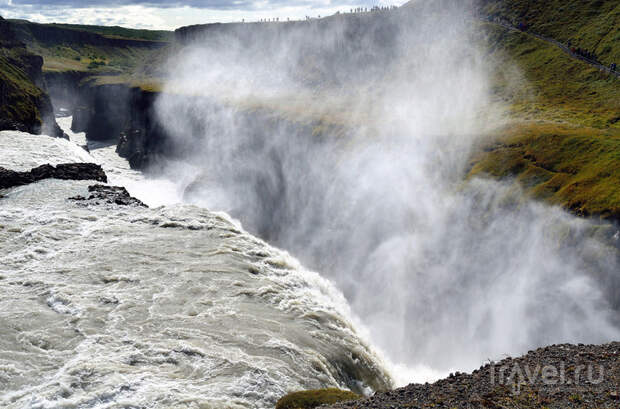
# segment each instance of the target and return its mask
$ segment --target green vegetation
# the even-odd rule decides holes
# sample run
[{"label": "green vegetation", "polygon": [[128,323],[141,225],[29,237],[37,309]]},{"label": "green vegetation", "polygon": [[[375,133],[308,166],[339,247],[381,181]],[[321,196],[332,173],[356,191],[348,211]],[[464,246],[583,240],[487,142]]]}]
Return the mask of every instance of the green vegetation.
[{"label": "green vegetation", "polygon": [[[498,178],[513,178],[532,196],[561,206],[583,216],[594,215],[620,220],[620,80],[585,63],[572,58],[560,49],[529,34],[510,30],[495,24],[482,23],[491,52],[488,58],[501,62],[494,78],[494,89],[496,101],[507,105],[512,122],[491,135],[493,142],[486,145],[472,159],[469,176],[486,174]],[[483,9],[490,15],[497,15],[515,22],[526,21],[532,31],[563,41],[571,37],[576,45],[595,50],[601,56],[601,60],[613,58],[620,60],[620,42],[616,37],[620,36],[620,4],[613,1],[560,1],[539,2],[524,0],[509,1],[487,0]]]},{"label": "green vegetation", "polygon": [[[25,129],[30,128],[28,124],[36,126],[41,126],[42,120],[38,105],[40,100],[44,94],[42,90],[37,87],[28,76],[26,72],[26,67],[15,63],[27,54],[24,49],[12,50],[0,49],[0,91],[2,95],[0,97],[0,115],[2,122],[18,124],[22,124]],[[2,129],[6,126],[3,124]]]},{"label": "green vegetation", "polygon": [[28,53],[22,44],[18,42],[6,21],[0,18],[0,129],[18,129],[36,133],[40,131],[43,124],[43,116],[46,109],[51,114],[51,105],[47,96],[34,82],[31,77],[32,73],[36,73],[41,62],[39,58]]},{"label": "green vegetation", "polygon": [[[599,70],[581,61],[572,58],[557,47],[525,33],[508,30],[500,26],[484,23],[483,27],[487,33],[490,48],[494,52],[490,55],[501,63],[494,79],[496,96],[511,105],[511,112],[514,117],[524,119],[539,119],[550,120],[600,128],[613,127],[620,127],[620,99],[618,95],[620,87],[620,79]],[[523,78],[519,78],[513,70],[514,66],[518,67]]]},{"label": "green vegetation", "polygon": [[71,29],[99,34],[108,38],[128,39],[150,41],[158,41],[169,42],[173,40],[174,36],[174,31],[153,30],[135,29],[130,29],[117,26],[100,26],[86,25],[64,24],[48,24],[52,26]]},{"label": "green vegetation", "polygon": [[598,215],[620,220],[620,129],[600,129],[545,122],[519,122],[508,126],[499,133],[503,135],[473,158],[470,176],[486,173],[500,179],[513,177],[534,197],[558,204],[582,216]]},{"label": "green vegetation", "polygon": [[44,71],[62,72],[67,71],[88,71],[98,75],[116,75],[133,73],[141,67],[149,65],[149,61],[160,49],[155,49],[139,47],[122,47],[83,45],[78,44],[47,46],[35,42],[28,44],[28,49],[34,53],[40,55],[44,58]]},{"label": "green vegetation", "polygon": [[276,405],[276,409],[312,409],[322,405],[335,403],[345,401],[356,400],[362,397],[350,391],[345,391],[333,388],[324,389],[309,391],[296,392],[288,394],[279,400]]},{"label": "green vegetation", "polygon": [[575,46],[594,51],[599,55],[602,62],[610,63],[615,61],[620,65],[620,3],[616,0],[547,0],[543,1],[533,0],[482,0],[482,10],[486,15],[502,17],[514,22],[522,22],[528,25],[532,31],[554,39],[558,41],[565,42],[570,39]]},{"label": "green vegetation", "polygon": [[106,27],[57,24],[39,24],[21,20],[8,20],[20,41],[25,43],[29,51],[44,58],[43,70],[47,72],[86,72],[95,77],[101,76],[138,77],[156,78],[161,75],[160,71],[170,46],[168,42],[173,36],[173,32],[124,29],[117,27]]},{"label": "green vegetation", "polygon": [[96,69],[100,67],[105,66],[107,65],[106,61],[97,59],[92,59],[94,60],[91,60],[88,66],[88,69],[91,70]]}]

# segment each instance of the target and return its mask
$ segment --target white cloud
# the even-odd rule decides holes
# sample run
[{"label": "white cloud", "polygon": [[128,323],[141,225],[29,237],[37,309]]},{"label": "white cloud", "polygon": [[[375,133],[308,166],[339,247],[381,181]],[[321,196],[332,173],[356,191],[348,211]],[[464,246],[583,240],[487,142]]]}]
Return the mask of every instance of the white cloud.
[{"label": "white cloud", "polygon": [[[187,25],[219,22],[250,21],[257,21],[261,19],[279,18],[281,22],[287,19],[303,19],[307,16],[315,17],[331,15],[338,11],[345,12],[354,7],[359,7],[359,2],[352,0],[352,4],[335,6],[331,0],[312,0],[301,4],[296,2],[275,4],[265,0],[254,1],[250,9],[219,9],[197,8],[188,6],[167,8],[136,5],[113,7],[54,7],[16,6],[12,4],[12,0],[1,0],[0,5],[0,14],[7,18],[18,18],[43,23],[63,23],[105,25],[117,25],[132,28],[161,29],[173,29]],[[400,4],[404,2],[400,0],[396,4]]]}]

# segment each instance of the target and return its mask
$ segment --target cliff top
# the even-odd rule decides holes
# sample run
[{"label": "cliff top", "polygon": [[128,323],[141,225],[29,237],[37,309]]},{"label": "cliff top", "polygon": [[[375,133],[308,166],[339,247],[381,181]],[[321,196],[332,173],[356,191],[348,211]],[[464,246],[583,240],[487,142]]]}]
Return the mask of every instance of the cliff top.
[{"label": "cliff top", "polygon": [[66,24],[58,24],[54,23],[48,25],[55,27],[71,29],[75,30],[95,33],[112,39],[138,40],[143,41],[170,42],[174,40],[174,32],[165,30],[130,29],[118,26],[104,26],[88,25]]},{"label": "cliff top", "polygon": [[11,26],[18,40],[24,43],[30,52],[42,56],[44,60],[43,70],[56,72],[75,71],[86,72],[95,75],[116,75],[133,73],[140,65],[146,65],[153,55],[168,45],[173,32],[140,30],[135,30],[116,27],[54,24],[42,24],[21,20],[6,20]]},{"label": "cliff top", "polygon": [[[118,26],[106,26],[48,23],[38,23],[20,19],[8,19],[7,21],[16,26],[15,29],[29,40],[34,36],[35,40],[50,43],[70,42],[78,39],[87,42],[97,45],[103,44],[108,45],[149,45],[142,43],[155,42],[153,43],[170,42],[173,38],[173,31],[157,30],[131,29]],[[49,38],[43,38],[40,34],[48,34]]]}]

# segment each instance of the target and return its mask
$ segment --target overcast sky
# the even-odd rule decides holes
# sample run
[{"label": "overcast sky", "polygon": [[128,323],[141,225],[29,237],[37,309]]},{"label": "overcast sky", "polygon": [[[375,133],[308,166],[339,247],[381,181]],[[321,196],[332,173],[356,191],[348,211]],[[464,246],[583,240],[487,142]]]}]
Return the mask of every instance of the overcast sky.
[{"label": "overcast sky", "polygon": [[188,0],[184,1],[168,0],[0,0],[0,14],[5,18],[19,18],[39,22],[77,23],[81,24],[114,25],[137,28],[164,29],[173,29],[186,25],[214,22],[251,21],[263,18],[300,19],[308,15],[313,17],[329,15],[339,11],[344,12],[353,7],[370,7],[374,5],[401,5],[405,0],[289,0]]}]

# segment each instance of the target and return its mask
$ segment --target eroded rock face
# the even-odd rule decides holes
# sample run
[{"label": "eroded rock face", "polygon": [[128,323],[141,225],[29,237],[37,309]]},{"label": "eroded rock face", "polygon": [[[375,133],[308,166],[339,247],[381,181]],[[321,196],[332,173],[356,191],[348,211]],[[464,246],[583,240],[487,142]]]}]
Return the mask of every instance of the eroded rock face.
[{"label": "eroded rock face", "polygon": [[52,72],[48,71],[44,73],[44,80],[49,94],[52,100],[56,114],[62,114],[59,108],[63,108],[69,113],[74,113],[77,107],[81,106],[80,96],[79,91],[81,82],[93,74],[89,72],[72,71]]},{"label": "eroded rock face", "polygon": [[175,153],[175,145],[157,115],[155,105],[160,93],[156,92],[145,91],[135,87],[131,91],[131,99],[130,120],[121,135],[117,147],[117,153],[128,160],[133,169],[145,169],[155,167],[162,157],[173,157]]},{"label": "eroded rock face", "polygon": [[106,183],[108,178],[100,165],[89,163],[71,163],[67,164],[60,164],[55,167],[48,164],[42,165],[26,172],[20,172],[14,171],[0,167],[0,189],[4,189],[24,185],[48,178],[52,178],[66,180],[94,180]]},{"label": "eroded rock face", "polygon": [[99,185],[92,185],[88,187],[89,193],[90,193],[89,197],[77,196],[70,198],[70,200],[85,202],[89,202],[89,204],[112,204],[124,206],[130,206],[149,207],[139,200],[131,196],[124,187]]},{"label": "eroded rock face", "polygon": [[79,105],[72,108],[74,116],[71,128],[73,132],[86,132],[87,139],[97,141],[116,141],[130,119],[130,88],[124,84],[97,85],[87,81],[78,88],[79,100]]},{"label": "eroded rock face", "polygon": [[57,137],[66,137],[55,121],[53,109],[50,97],[45,91],[42,73],[43,60],[41,56],[34,55],[27,51],[24,45],[16,36],[10,23],[0,17],[0,130],[17,130],[37,134],[45,134]]},{"label": "eroded rock face", "polygon": [[92,82],[84,82],[78,89],[79,102],[72,107],[73,117],[71,128],[73,132],[85,132],[88,140],[117,143],[117,153],[128,160],[132,168],[144,170],[158,163],[158,159],[174,156],[175,147],[164,127],[158,119],[155,109],[155,103],[160,94],[121,84],[115,85],[98,85]]}]

